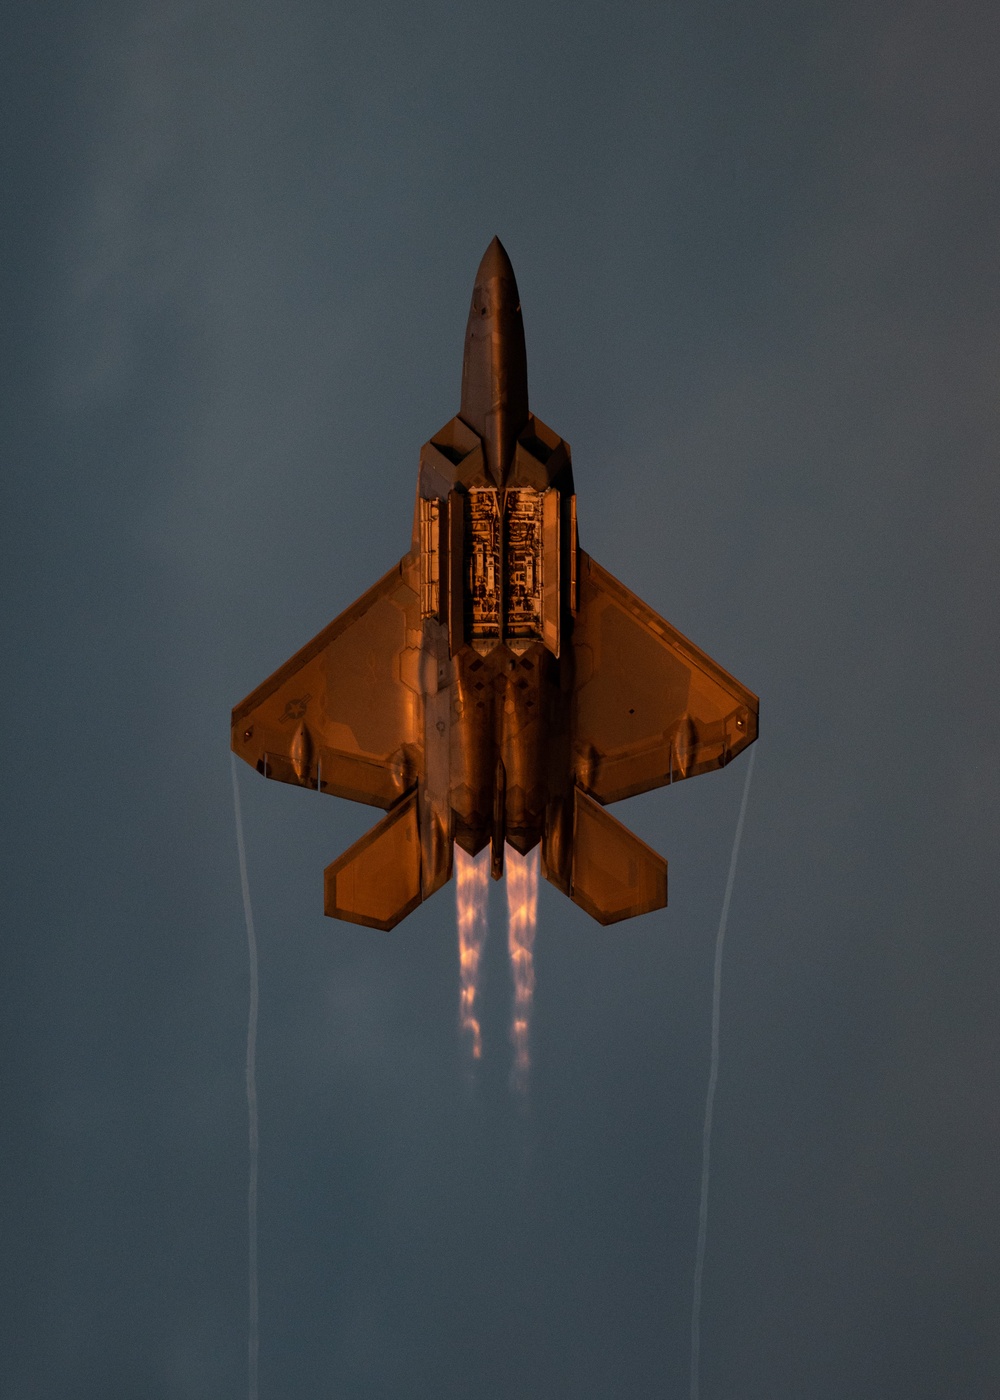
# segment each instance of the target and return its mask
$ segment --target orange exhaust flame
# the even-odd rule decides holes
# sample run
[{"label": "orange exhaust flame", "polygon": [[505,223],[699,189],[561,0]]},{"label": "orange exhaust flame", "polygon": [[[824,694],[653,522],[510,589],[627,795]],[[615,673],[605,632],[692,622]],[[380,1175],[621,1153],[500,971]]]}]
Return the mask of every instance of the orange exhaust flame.
[{"label": "orange exhaust flame", "polygon": [[514,1000],[511,1036],[514,1052],[512,1083],[516,1089],[526,1093],[530,1068],[530,1017],[534,986],[533,951],[537,918],[539,863],[539,850],[537,846],[526,856],[522,856],[508,846],[506,850],[506,879],[508,910],[508,945],[514,988]]},{"label": "orange exhaust flame", "polygon": [[472,1058],[478,1061],[482,1052],[482,1039],[476,1004],[480,961],[487,935],[487,907],[490,861],[490,850],[488,846],[474,859],[457,845],[454,850],[459,951],[460,993],[459,1019],[461,1032],[470,1036]]}]

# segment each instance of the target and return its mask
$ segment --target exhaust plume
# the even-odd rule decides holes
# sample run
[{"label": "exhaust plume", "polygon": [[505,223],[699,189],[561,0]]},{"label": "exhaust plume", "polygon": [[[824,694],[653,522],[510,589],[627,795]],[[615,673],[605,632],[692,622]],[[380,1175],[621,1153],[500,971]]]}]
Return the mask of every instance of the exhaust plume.
[{"label": "exhaust plume", "polygon": [[488,929],[487,908],[490,859],[489,845],[474,859],[456,844],[454,854],[459,952],[460,992],[459,1020],[461,1033],[469,1038],[472,1060],[480,1060],[482,1052],[482,1037],[477,1005],[479,969]]},{"label": "exhaust plume", "polygon": [[506,852],[506,881],[508,908],[508,946],[513,982],[513,1007],[511,1038],[514,1051],[514,1062],[511,1075],[513,1087],[523,1093],[527,1092],[530,1066],[530,1020],[534,986],[533,951],[537,918],[539,863],[539,847],[535,848],[524,857],[508,846]]}]

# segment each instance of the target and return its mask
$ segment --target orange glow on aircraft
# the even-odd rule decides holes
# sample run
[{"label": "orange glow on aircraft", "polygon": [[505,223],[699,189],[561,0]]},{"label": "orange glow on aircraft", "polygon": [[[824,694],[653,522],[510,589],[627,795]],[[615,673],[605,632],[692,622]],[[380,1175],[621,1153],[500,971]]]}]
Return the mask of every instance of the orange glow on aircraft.
[{"label": "orange glow on aircraft", "polygon": [[374,928],[390,930],[452,877],[455,846],[473,858],[489,846],[492,877],[503,875],[505,842],[522,858],[539,848],[542,875],[604,925],[663,907],[667,899],[667,863],[606,811],[611,802],[725,766],[757,738],[758,699],[580,549],[569,445],[529,410],[522,313],[513,269],[499,241],[494,238],[478,269],[466,333],[460,411],[422,448],[411,546],[397,565],[232,711],[232,750],[264,776],[383,808],[388,815],[325,870],[325,913]]}]

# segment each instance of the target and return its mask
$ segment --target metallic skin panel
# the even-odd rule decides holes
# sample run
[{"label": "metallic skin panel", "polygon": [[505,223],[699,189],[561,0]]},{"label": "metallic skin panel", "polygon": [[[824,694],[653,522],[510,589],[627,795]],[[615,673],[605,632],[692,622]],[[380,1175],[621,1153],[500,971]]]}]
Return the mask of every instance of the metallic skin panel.
[{"label": "metallic skin panel", "polygon": [[667,862],[579,789],[575,792],[575,811],[571,895],[574,901],[599,922],[606,925],[665,907],[667,903]]},{"label": "metallic skin panel", "polygon": [[578,587],[579,547],[577,523],[576,498],[575,494],[568,497],[567,543],[566,554],[568,569],[568,608],[575,619],[578,609]]},{"label": "metallic skin panel", "polygon": [[454,837],[454,824],[450,797],[453,664],[450,656],[447,629],[441,624],[429,623],[425,625],[420,674],[424,716],[424,749],[421,781],[418,788],[418,819],[421,847],[421,896],[426,899],[451,878]]},{"label": "metallic skin panel", "polygon": [[487,470],[494,486],[503,486],[513,456],[517,437],[528,420],[528,396],[525,342],[518,289],[510,261],[498,238],[494,238],[486,251],[477,272],[466,333],[462,381],[460,418],[482,439]]},{"label": "metallic skin panel", "polygon": [[454,659],[450,767],[450,801],[454,815],[455,839],[470,855],[476,855],[486,844],[492,834],[497,753],[496,737],[498,700],[502,705],[503,676],[497,665],[502,649],[497,649],[486,659],[470,647],[464,647]]},{"label": "metallic skin panel", "polygon": [[417,571],[407,557],[305,646],[232,711],[232,750],[267,776],[388,809],[416,782],[422,740],[419,691],[409,682],[408,651],[418,658],[421,630]]},{"label": "metallic skin panel", "polygon": [[724,766],[757,737],[758,699],[581,550],[579,608],[574,629],[577,670],[573,728],[574,759],[578,783],[603,804]]},{"label": "metallic skin panel", "polygon": [[533,848],[543,836],[546,810],[553,791],[564,787],[567,764],[558,761],[549,768],[553,755],[559,752],[560,717],[553,707],[558,691],[558,668],[550,654],[538,641],[521,653],[510,648],[501,672],[502,689],[498,688],[499,745],[506,776],[505,818],[506,841],[522,854]]},{"label": "metallic skin panel", "polygon": [[390,930],[421,902],[421,864],[416,795],[412,794],[398,805],[370,831],[327,867],[325,873],[325,912],[332,917],[383,930]]}]

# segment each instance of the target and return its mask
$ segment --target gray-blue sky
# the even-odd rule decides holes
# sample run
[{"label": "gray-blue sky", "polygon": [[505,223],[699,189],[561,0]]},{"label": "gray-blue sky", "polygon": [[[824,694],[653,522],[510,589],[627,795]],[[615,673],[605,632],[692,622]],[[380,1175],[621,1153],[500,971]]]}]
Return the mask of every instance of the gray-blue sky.
[{"label": "gray-blue sky", "polygon": [[[762,740],[730,923],[702,1337],[703,1395],[748,1400],[992,1398],[997,1392],[997,649],[997,16],[989,4],[384,5],[146,4],[21,7],[4,43],[3,643],[6,665],[3,1337],[0,1391],[14,1400],[239,1396],[245,1388],[245,1108],[242,1075],[248,977],[228,776],[228,708],[400,556],[407,543],[418,446],[457,409],[463,325],[476,263],[494,232],[506,242],[522,287],[533,407],[573,444],[584,547],[762,695]],[[369,1398],[684,1396],[715,931],[742,782],[741,766],[618,809],[671,863],[671,909],[610,932],[542,890],[532,1110],[523,1120],[506,1090],[508,996],[499,901],[487,963],[484,1072],[476,1101],[465,1094],[456,1034],[455,928],[450,890],[385,937],[322,919],[321,868],[370,823],[372,812],[243,777],[250,875],[261,946],[261,1396]]]}]

